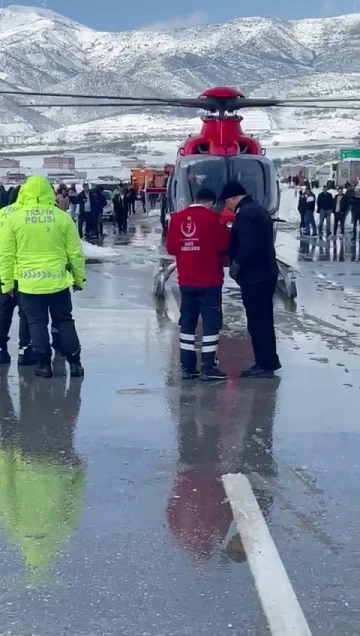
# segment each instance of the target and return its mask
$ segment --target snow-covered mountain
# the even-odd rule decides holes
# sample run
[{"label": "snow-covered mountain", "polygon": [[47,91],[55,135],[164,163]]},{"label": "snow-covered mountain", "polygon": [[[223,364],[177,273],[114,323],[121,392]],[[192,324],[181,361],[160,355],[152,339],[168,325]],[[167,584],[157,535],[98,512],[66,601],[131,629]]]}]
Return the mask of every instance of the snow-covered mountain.
[{"label": "snow-covered mountain", "polygon": [[[244,18],[225,23],[157,33],[136,31],[116,33],[97,32],[45,9],[17,6],[0,9],[0,89],[24,89],[41,91],[164,97],[197,95],[208,87],[218,85],[238,86],[249,96],[359,96],[360,82],[359,61],[360,39],[360,14],[314,20],[288,21],[266,18]],[[0,138],[5,144],[11,142],[10,135],[30,146],[61,143],[99,145],[126,135],[135,140],[151,136],[178,138],[197,129],[196,120],[189,120],[191,113],[148,110],[144,113],[117,108],[26,109],[21,104],[21,98],[0,96]],[[334,136],[348,138],[356,136],[360,130],[360,111],[330,110],[305,112],[302,108],[244,112],[247,129],[281,141],[282,131],[291,132],[300,139],[330,138]]]}]

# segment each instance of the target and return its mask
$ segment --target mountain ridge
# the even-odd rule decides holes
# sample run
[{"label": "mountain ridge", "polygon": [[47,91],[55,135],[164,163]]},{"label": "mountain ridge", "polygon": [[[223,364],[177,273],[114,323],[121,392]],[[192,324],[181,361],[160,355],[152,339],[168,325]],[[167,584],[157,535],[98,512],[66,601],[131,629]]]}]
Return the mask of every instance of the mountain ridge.
[{"label": "mountain ridge", "polygon": [[[322,96],[334,93],[340,97],[359,95],[360,75],[358,71],[358,52],[360,48],[360,13],[321,19],[283,20],[272,18],[240,18],[227,22],[159,32],[147,31],[99,32],[46,9],[14,5],[0,10],[0,88],[15,88],[53,92],[95,93],[154,97],[195,96],[210,86],[219,85],[237,86],[248,95],[283,98],[289,96]],[[56,130],[63,137],[67,125],[89,126],[92,122],[116,119],[116,134],[120,135],[121,115],[139,111],[114,108],[108,110],[103,108],[57,109],[44,108],[33,110],[23,108],[21,97],[0,97],[0,136],[4,139],[18,132],[24,143],[33,143],[36,137],[56,139]],[[310,123],[305,111],[288,112],[280,110],[266,111],[271,127],[283,129],[287,119],[295,130]],[[322,119],[339,130],[347,117],[346,130],[355,135],[360,122],[355,111],[318,111]],[[156,110],[164,118],[164,128],[171,119],[169,111]],[[173,116],[188,118],[192,113],[176,110]],[[155,115],[154,109],[145,109],[145,114]],[[138,122],[147,120],[141,116]]]}]

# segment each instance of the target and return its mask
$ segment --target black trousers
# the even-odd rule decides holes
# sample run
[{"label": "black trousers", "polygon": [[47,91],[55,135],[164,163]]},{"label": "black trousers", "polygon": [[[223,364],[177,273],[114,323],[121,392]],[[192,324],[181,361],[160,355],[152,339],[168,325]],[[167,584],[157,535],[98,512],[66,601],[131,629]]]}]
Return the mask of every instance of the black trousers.
[{"label": "black trousers", "polygon": [[83,212],[79,214],[78,221],[78,231],[81,239],[82,237],[83,239],[83,229],[85,223],[85,234],[86,238],[90,238],[91,234],[92,233],[94,228],[94,224],[93,213],[91,212]]},{"label": "black trousers", "polygon": [[356,240],[357,232],[357,227],[358,223],[360,228],[360,211],[353,211],[352,213],[353,233],[353,239]]},{"label": "black trousers", "polygon": [[341,234],[345,235],[345,223],[346,215],[343,213],[334,213],[334,234],[336,237],[337,230],[340,223],[340,230]]},{"label": "black trousers", "polygon": [[197,365],[197,359],[195,345],[195,334],[200,314],[201,315],[203,331],[202,340],[202,350],[201,359],[203,372],[210,371],[215,365],[216,354],[219,340],[219,332],[222,327],[222,287],[206,288],[193,288],[180,286],[181,298],[180,317],[179,321],[180,329],[180,358],[181,366],[184,370],[191,371],[195,370]]},{"label": "black trousers", "polygon": [[103,215],[102,211],[96,211],[94,214],[94,223],[93,234],[98,238],[102,236],[103,234]]},{"label": "black trousers", "polygon": [[275,278],[270,281],[241,285],[242,298],[246,313],[248,330],[251,338],[254,353],[255,363],[265,370],[275,370],[279,363],[276,346],[276,339],[274,325],[273,302],[273,297],[275,292],[277,279]]},{"label": "black trousers", "polygon": [[303,229],[305,229],[306,225],[305,224],[305,211],[299,211],[300,217],[300,230]]},{"label": "black trousers", "polygon": [[125,233],[127,232],[128,218],[128,213],[125,211],[116,211],[116,223],[118,227],[120,233],[124,232]]},{"label": "black trousers", "polygon": [[20,294],[22,307],[26,314],[28,320],[31,336],[31,340],[34,351],[37,355],[40,362],[49,362],[51,358],[51,352],[48,329],[49,315],[49,311],[53,323],[58,330],[62,352],[68,359],[72,361],[79,357],[80,349],[80,345],[73,318],[72,317],[72,304],[70,290],[66,289],[63,291],[51,294]]},{"label": "black trousers", "polygon": [[9,332],[11,327],[14,311],[18,304],[19,310],[19,349],[29,346],[30,342],[30,332],[27,318],[19,302],[19,295],[16,291],[13,296],[6,294],[0,294],[0,349],[4,349],[7,347],[7,343],[9,339]]}]

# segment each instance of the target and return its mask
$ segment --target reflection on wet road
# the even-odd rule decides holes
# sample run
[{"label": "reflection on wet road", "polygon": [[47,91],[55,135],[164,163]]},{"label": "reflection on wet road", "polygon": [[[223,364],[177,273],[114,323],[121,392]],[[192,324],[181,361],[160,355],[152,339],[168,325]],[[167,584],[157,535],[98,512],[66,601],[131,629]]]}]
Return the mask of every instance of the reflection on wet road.
[{"label": "reflection on wet road", "polygon": [[72,382],[66,389],[66,376],[49,385],[35,380],[24,372],[19,380],[19,404],[16,410],[11,393],[11,381],[5,370],[1,368],[0,383],[1,438],[0,471],[0,511],[3,530],[11,543],[19,549],[26,569],[38,578],[46,570],[59,549],[62,539],[67,536],[76,525],[81,510],[84,481],[84,465],[74,449],[74,435],[80,408],[80,396],[81,384]]},{"label": "reflection on wet road", "polygon": [[[275,381],[238,380],[237,374],[252,360],[238,291],[229,284],[225,294],[225,325],[218,354],[231,380],[220,386],[197,383],[183,384],[179,380],[176,288],[163,307],[155,307],[151,294],[153,268],[161,242],[158,230],[135,230],[133,244],[117,246],[120,256],[110,263],[90,265],[85,292],[74,297],[76,318],[83,345],[83,358],[86,374],[83,383],[68,381],[62,360],[57,360],[54,380],[34,380],[31,370],[0,369],[0,502],[2,602],[0,609],[1,634],[12,636],[140,636],[218,636],[269,635],[269,628],[241,529],[233,518],[232,501],[225,491],[222,476],[242,473],[248,478],[291,585],[314,636],[355,636],[360,620],[359,527],[359,424],[360,368],[359,363],[360,289],[354,263],[299,263],[298,304],[276,298],[276,318],[283,371]],[[16,360],[16,328],[14,324],[10,351]],[[291,252],[291,238],[282,240]],[[281,614],[289,610],[280,603]]]}]

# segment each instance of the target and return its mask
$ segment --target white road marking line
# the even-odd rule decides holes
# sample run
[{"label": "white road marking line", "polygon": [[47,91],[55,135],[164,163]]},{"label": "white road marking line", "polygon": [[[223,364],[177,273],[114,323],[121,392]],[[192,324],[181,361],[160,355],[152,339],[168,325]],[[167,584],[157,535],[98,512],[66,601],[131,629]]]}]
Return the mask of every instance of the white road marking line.
[{"label": "white road marking line", "polygon": [[277,549],[271,536],[248,479],[244,474],[228,474],[222,476],[223,484],[233,512],[234,518],[255,582],[258,593],[272,636],[311,636],[311,632],[291,584]]}]

